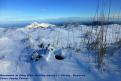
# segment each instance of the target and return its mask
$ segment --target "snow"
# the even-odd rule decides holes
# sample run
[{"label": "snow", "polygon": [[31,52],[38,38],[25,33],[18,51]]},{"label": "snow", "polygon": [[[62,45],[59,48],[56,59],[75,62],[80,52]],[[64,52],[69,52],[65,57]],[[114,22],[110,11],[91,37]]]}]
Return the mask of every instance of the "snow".
[{"label": "snow", "polygon": [[[91,26],[81,25],[74,27],[74,25],[65,28],[64,26],[57,26],[45,23],[37,23],[35,22],[30,25],[24,28],[9,29],[5,28],[0,28],[0,74],[27,74],[54,75],[59,75],[63,74],[68,75],[74,75],[72,74],[79,75],[84,75],[82,76],[69,76],[71,77],[65,76],[64,77],[60,76],[55,77],[53,76],[51,77],[47,76],[41,77],[43,76],[37,77],[29,77],[29,79],[19,79],[16,81],[115,81],[113,80],[120,81],[121,79],[121,57],[120,53],[121,53],[120,49],[117,49],[113,56],[104,57],[104,61],[105,63],[102,71],[98,69],[94,60],[95,60],[94,53],[90,53],[86,48],[87,38],[84,37],[85,33],[90,31],[91,30]],[[116,29],[120,28],[120,25],[115,24],[113,25],[108,25],[107,40],[108,38],[107,43],[111,43],[109,44],[115,43],[116,40],[115,35],[110,35],[115,33],[116,34],[118,30]],[[43,56],[37,61],[35,61],[31,60],[31,58],[34,52],[36,52]],[[60,55],[64,57],[64,59],[62,60],[57,60],[54,55]],[[96,32],[94,28],[92,32],[93,39],[95,39],[95,34]],[[5,80],[6,79],[0,79],[0,81],[14,81],[9,79]],[[39,45],[43,43],[44,47],[40,48]],[[68,44],[69,45],[71,46],[69,48]],[[110,49],[112,49],[111,46]],[[42,28],[44,27],[45,29]]]},{"label": "snow", "polygon": [[44,28],[51,27],[54,26],[52,27],[56,26],[51,24],[46,23],[42,23],[34,22],[26,27],[29,29],[38,28]]}]

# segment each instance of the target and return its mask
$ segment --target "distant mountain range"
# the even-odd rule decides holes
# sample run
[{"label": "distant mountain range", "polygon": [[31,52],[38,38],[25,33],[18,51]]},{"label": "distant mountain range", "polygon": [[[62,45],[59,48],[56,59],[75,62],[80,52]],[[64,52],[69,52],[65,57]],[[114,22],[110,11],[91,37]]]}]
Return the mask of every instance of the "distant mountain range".
[{"label": "distant mountain range", "polygon": [[[92,21],[92,18],[88,18],[76,17],[69,17],[67,18],[58,18],[50,19],[36,20],[27,21],[15,22],[6,22],[8,23],[4,22],[5,23],[1,22],[0,23],[0,27],[7,27],[11,28],[12,26],[12,28],[17,27],[24,27],[34,22],[44,23],[48,23],[58,25],[63,25],[69,23],[76,23],[84,25],[101,25],[102,23],[102,22],[98,21]],[[104,24],[121,24],[121,21],[119,21],[111,19],[110,22],[103,22],[103,25]]]}]

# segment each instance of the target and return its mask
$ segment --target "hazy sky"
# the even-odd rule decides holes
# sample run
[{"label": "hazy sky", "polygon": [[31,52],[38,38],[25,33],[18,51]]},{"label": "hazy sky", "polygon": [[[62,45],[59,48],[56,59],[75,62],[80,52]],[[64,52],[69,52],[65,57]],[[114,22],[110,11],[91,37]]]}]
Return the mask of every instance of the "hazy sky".
[{"label": "hazy sky", "polygon": [[[97,1],[99,0],[0,0],[0,21],[19,21],[30,20],[47,19],[58,18],[75,17],[85,17],[83,18],[93,16],[96,10],[97,5]],[[112,6],[111,11],[113,14],[117,14],[118,13],[121,6],[121,0],[112,0]],[[104,0],[106,5],[107,8],[109,4],[108,3],[109,0]]]}]

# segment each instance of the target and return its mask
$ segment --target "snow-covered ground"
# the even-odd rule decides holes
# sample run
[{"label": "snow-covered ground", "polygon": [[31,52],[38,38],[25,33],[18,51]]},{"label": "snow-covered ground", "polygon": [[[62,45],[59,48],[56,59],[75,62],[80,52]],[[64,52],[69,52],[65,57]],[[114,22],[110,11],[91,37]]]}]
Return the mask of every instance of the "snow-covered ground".
[{"label": "snow-covered ground", "polygon": [[[116,50],[113,54],[105,56],[103,59],[104,61],[103,68],[102,66],[101,71],[97,66],[95,62],[95,57],[93,53],[94,52],[89,52],[86,47],[87,41],[88,38],[85,38],[85,34],[92,29],[91,26],[81,25],[77,26],[71,25],[66,26],[68,27],[60,26],[55,26],[54,24],[54,27],[49,26],[43,27],[36,27],[31,29],[27,27],[23,28],[13,28],[15,29],[0,28],[0,74],[0,78],[4,77],[2,76],[1,75],[21,75],[19,74],[27,75],[31,74],[32,75],[59,75],[57,76],[36,76],[26,77],[29,79],[19,79],[14,81],[115,81],[121,81],[121,48],[117,49]],[[116,39],[116,35],[120,38],[119,32],[118,32],[121,26],[116,24],[114,25],[109,25],[107,31],[107,43],[111,44],[115,44]],[[35,58],[32,58],[36,52],[38,54],[43,57],[41,58],[37,58],[40,60],[32,60]],[[59,60],[55,58],[56,55],[60,55],[64,58],[63,60]],[[15,80],[8,79],[0,79],[0,81],[13,81]],[[95,33],[96,33],[95,29],[92,30],[93,34],[93,39],[95,39]],[[67,75],[71,75],[69,76],[59,76],[64,74]],[[109,49],[113,49],[113,47],[109,47]],[[79,75],[77,76],[71,76],[73,75]]]}]

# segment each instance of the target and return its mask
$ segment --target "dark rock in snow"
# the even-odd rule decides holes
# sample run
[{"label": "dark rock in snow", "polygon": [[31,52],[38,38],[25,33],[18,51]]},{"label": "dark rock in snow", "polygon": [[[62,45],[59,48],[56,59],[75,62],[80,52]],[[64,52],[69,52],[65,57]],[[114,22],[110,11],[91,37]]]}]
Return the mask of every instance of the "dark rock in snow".
[{"label": "dark rock in snow", "polygon": [[58,60],[63,60],[64,58],[64,57],[59,55],[55,55],[55,58]]}]

